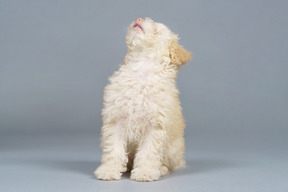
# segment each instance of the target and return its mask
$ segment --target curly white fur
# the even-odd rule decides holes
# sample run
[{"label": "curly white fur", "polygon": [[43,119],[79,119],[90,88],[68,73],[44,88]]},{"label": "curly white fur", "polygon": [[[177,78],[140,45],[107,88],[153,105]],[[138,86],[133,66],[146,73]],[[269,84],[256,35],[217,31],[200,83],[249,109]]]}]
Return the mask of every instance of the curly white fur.
[{"label": "curly white fur", "polygon": [[183,134],[185,125],[183,117],[175,81],[177,74],[179,65],[187,63],[189,61],[191,54],[178,44],[178,36],[172,33],[165,25],[155,22],[148,18],[144,20],[139,18],[128,27],[126,39],[128,50],[123,63],[118,71],[114,73],[104,91],[104,107],[102,111],[103,120],[101,149],[103,150],[101,165],[95,172],[96,177],[103,180],[117,180],[121,178],[122,173],[131,170],[131,179],[138,181],[151,181],[159,179],[159,177],[167,174],[177,168],[185,166],[184,153],[185,148]]}]

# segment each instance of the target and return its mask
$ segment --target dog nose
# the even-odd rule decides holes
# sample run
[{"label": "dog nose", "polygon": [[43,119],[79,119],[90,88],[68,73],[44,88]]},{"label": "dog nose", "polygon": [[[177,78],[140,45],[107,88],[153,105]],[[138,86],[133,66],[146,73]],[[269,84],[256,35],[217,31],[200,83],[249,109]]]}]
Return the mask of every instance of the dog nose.
[{"label": "dog nose", "polygon": [[135,21],[136,23],[144,21],[140,18],[137,18]]}]

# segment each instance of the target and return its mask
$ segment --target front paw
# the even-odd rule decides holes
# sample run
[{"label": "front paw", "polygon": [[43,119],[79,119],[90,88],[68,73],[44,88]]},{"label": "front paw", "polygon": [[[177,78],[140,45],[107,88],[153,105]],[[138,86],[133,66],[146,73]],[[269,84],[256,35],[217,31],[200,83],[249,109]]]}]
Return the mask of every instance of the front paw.
[{"label": "front paw", "polygon": [[161,174],[160,170],[156,169],[149,168],[143,167],[139,168],[136,168],[131,171],[131,179],[141,182],[145,182],[158,180],[160,178]]},{"label": "front paw", "polygon": [[103,180],[120,180],[122,174],[120,170],[113,168],[115,167],[111,167],[104,165],[102,165],[96,169],[94,173],[97,178]]}]

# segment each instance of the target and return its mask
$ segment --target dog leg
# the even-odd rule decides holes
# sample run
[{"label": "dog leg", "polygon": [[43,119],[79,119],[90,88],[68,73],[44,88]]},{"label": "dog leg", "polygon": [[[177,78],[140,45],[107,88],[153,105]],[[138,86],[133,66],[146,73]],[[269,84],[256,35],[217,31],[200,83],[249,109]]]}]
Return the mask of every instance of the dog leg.
[{"label": "dog leg", "polygon": [[149,132],[142,142],[140,144],[134,160],[134,167],[131,173],[131,179],[138,181],[152,181],[157,180],[159,179],[161,175],[161,171],[160,170],[162,165],[163,151],[163,147],[165,144],[165,136],[166,134],[164,130],[160,129],[153,129],[149,131]]},{"label": "dog leg", "polygon": [[126,154],[125,145],[123,137],[121,133],[121,128],[119,123],[111,126],[109,125],[104,125],[102,129],[102,141],[101,145],[103,152],[101,160],[101,166],[96,169],[94,173],[95,175],[98,179],[107,180],[117,180],[121,179],[121,177],[122,173],[126,171],[126,165],[128,161],[127,155]]},{"label": "dog leg", "polygon": [[185,148],[185,144],[184,137],[182,136],[180,136],[172,142],[168,144],[167,151],[165,152],[166,158],[165,156],[164,161],[168,166],[169,164],[168,168],[172,170],[176,170],[174,169],[185,167],[186,163],[185,162],[184,156]]}]

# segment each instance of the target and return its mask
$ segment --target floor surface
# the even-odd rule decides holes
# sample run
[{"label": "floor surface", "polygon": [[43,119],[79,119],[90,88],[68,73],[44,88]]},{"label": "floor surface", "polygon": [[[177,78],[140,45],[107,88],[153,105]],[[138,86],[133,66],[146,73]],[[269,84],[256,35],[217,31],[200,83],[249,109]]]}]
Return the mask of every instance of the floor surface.
[{"label": "floor surface", "polygon": [[164,177],[155,182],[143,183],[136,182],[129,179],[129,174],[124,174],[121,181],[101,181],[96,179],[93,174],[94,170],[99,164],[100,154],[98,136],[91,134],[70,134],[66,135],[62,134],[54,135],[53,134],[17,135],[2,134],[0,138],[0,191],[3,192],[59,192],[63,192],[67,191],[71,192],[120,191],[172,191],[183,192],[187,191],[200,192],[268,192],[288,192],[288,186],[287,181],[288,175],[288,157],[285,145],[279,148],[281,142],[274,146],[252,145],[254,140],[248,138],[246,142],[237,142],[242,139],[231,139],[230,142],[217,135],[214,137],[202,135],[201,139],[186,140],[187,149],[186,151],[187,167],[179,170],[172,174]]}]

